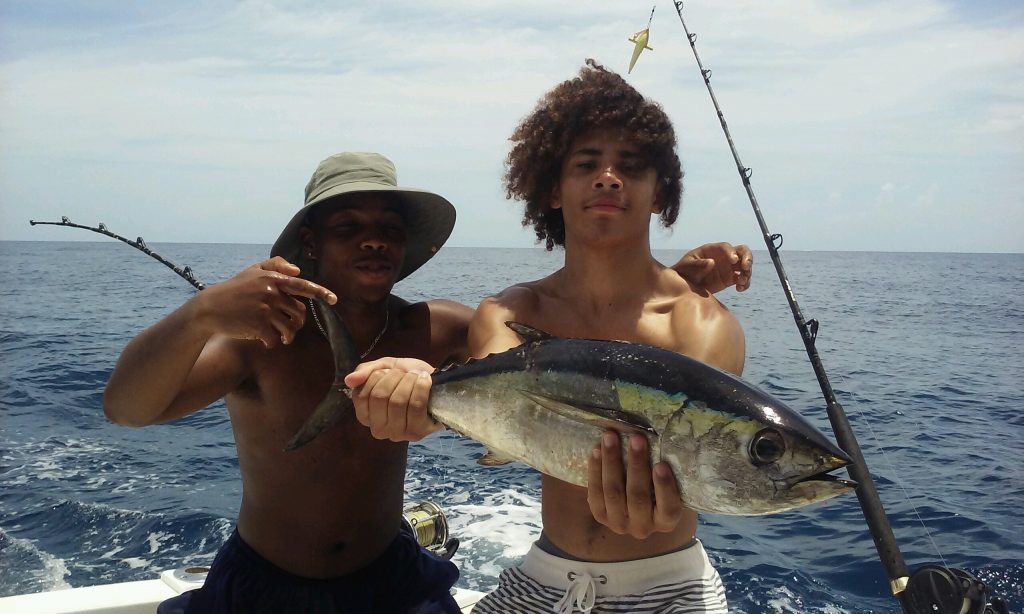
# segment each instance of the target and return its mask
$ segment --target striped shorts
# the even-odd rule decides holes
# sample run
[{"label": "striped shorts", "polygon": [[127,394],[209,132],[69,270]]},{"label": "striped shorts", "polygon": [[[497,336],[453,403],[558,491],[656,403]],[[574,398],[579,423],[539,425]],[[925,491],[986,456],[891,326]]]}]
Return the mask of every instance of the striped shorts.
[{"label": "striped shorts", "polygon": [[594,614],[637,612],[666,614],[687,613],[728,614],[725,592],[720,576],[711,564],[701,543],[696,540],[693,545],[685,549],[657,557],[633,561],[610,563],[593,563],[564,559],[545,552],[534,544],[519,567],[504,570],[500,575],[498,587],[473,607],[472,614],[544,613],[569,614],[575,612]]}]

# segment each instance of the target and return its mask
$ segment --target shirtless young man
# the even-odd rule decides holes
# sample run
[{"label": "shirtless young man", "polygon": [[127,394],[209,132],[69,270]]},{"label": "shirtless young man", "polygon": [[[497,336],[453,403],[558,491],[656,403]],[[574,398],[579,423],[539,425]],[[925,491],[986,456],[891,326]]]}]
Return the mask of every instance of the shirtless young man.
[{"label": "shirtless young man", "polygon": [[[188,612],[406,612],[460,611],[448,591],[459,575],[454,565],[421,549],[401,520],[407,444],[376,440],[349,415],[339,425],[296,452],[283,449],[333,383],[334,363],[327,341],[307,315],[307,299],[320,298],[333,305],[348,326],[357,350],[368,358],[394,353],[411,354],[435,366],[465,358],[470,308],[451,301],[437,300],[411,304],[390,293],[394,284],[427,262],[448,238],[455,221],[455,209],[445,198],[427,192],[397,188],[394,165],[379,154],[343,153],[322,161],[307,186],[305,202],[274,244],[271,259],[248,268],[230,280],[207,288],[130,342],[122,354],[105,390],[104,405],[109,420],[138,427],[178,419],[226,396],[239,459],[243,490],[236,531],[218,554],[203,588],[189,595]],[[183,604],[166,602],[161,611],[180,611]]]},{"label": "shirtless young man", "polygon": [[[578,77],[554,87],[515,131],[506,178],[508,193],[526,202],[525,220],[549,241],[565,247],[565,267],[546,278],[512,287],[481,304],[471,326],[470,349],[476,356],[502,351],[522,341],[503,324],[507,320],[519,321],[559,336],[628,340],[667,348],[737,374],[742,372],[745,354],[744,336],[738,320],[713,296],[673,274],[651,256],[648,223],[656,215],[666,227],[675,222],[680,206],[682,175],[672,123],[659,106],[641,96],[619,76],[589,61]],[[669,467],[664,462],[650,467],[647,440],[631,436],[625,468],[616,434],[606,433],[590,458],[587,490],[544,475],[542,500],[543,534],[520,568],[503,573],[498,589],[477,609],[481,613],[524,609],[523,590],[530,585],[535,596],[570,611],[574,605],[599,612],[702,607],[705,612],[727,612],[722,582],[696,538],[697,513],[683,507]]]},{"label": "shirtless young man", "polygon": [[[479,357],[511,348],[523,341],[504,324],[514,320],[558,336],[627,340],[665,347],[738,374],[744,365],[744,335],[736,318],[703,287],[687,282],[652,258],[648,224],[654,215],[669,227],[679,214],[682,176],[672,124],[659,106],[641,96],[619,76],[589,61],[578,77],[554,87],[514,132],[506,177],[508,195],[526,202],[525,220],[548,245],[565,246],[564,267],[546,278],[516,285],[481,303],[470,329],[470,352]],[[502,572],[498,588],[477,605],[473,612],[571,612],[575,605],[585,612],[680,611],[727,612],[724,587],[696,536],[697,513],[683,507],[670,469],[664,462],[651,467],[646,438],[630,437],[627,463],[623,463],[617,434],[609,432],[597,444],[589,461],[589,488],[581,488],[544,475],[542,479],[542,534],[520,567]],[[351,385],[364,384],[355,402],[360,421],[371,425],[379,435],[414,438],[437,426],[424,426],[430,380],[402,390],[391,385],[395,371],[416,370],[416,361],[383,359],[361,366],[346,381]],[[387,398],[390,406],[384,409],[378,400]]]},{"label": "shirtless young man", "polygon": [[[333,379],[333,358],[304,301],[315,296],[334,304],[349,328],[357,349],[369,358],[388,354],[414,356],[430,367],[464,359],[472,309],[450,301],[435,300],[412,304],[390,294],[393,284],[422,266],[446,240],[456,219],[453,207],[439,195],[397,188],[394,165],[378,154],[344,153],[323,160],[307,186],[305,202],[273,245],[272,258],[204,291],[128,343],[104,392],[105,412],[112,421],[134,427],[176,420],[226,396],[239,457],[243,494],[236,532],[220,551],[203,588],[162,607],[162,611],[225,612],[286,611],[358,612],[455,611],[448,592],[458,575],[454,566],[423,551],[402,527],[401,517],[407,444],[377,440],[350,416],[299,451],[283,452],[285,445],[329,389]],[[741,291],[750,283],[749,250],[721,243],[694,249],[676,266],[682,274],[721,289],[735,283]]]}]

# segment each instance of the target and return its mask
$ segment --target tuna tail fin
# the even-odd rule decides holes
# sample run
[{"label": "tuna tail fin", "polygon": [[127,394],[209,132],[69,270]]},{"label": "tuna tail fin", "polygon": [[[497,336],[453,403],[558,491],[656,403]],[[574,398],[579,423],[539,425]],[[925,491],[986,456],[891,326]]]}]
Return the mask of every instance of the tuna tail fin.
[{"label": "tuna tail fin", "polygon": [[335,382],[331,388],[309,417],[286,445],[285,451],[293,451],[305,445],[336,424],[346,412],[354,408],[350,397],[351,391],[342,383]]},{"label": "tuna tail fin", "polygon": [[553,335],[541,330],[524,324],[512,321],[505,321],[506,326],[524,338],[524,342],[541,341],[555,338]]},{"label": "tuna tail fin", "polygon": [[561,400],[524,390],[518,391],[533,402],[540,406],[578,422],[582,422],[592,424],[603,429],[640,431],[652,435],[658,435],[657,431],[649,421],[642,416],[618,409],[597,407],[584,405],[567,400]]},{"label": "tuna tail fin", "polygon": [[315,308],[313,315],[317,322],[322,324],[334,358],[335,366],[335,377],[336,383],[346,375],[352,372],[359,361],[359,357],[350,333],[341,318],[333,308],[318,299],[314,299]]},{"label": "tuna tail fin", "polygon": [[312,315],[318,324],[322,325],[333,355],[335,366],[334,381],[330,389],[303,425],[286,446],[286,451],[292,451],[305,445],[338,422],[345,412],[353,407],[350,397],[351,392],[344,383],[344,378],[353,370],[359,359],[349,331],[335,310],[318,299],[314,299],[311,305]]}]

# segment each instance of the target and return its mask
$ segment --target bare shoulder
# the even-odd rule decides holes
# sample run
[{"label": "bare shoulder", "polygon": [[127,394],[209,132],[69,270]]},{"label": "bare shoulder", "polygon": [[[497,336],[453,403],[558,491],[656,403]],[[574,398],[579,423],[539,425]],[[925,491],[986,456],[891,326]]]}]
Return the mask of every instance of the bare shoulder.
[{"label": "bare shoulder", "polygon": [[470,307],[454,301],[446,299],[433,299],[423,303],[429,312],[432,322],[446,326],[455,326],[468,327],[469,323],[473,316],[474,310]]},{"label": "bare shoulder", "polygon": [[[469,328],[474,312],[472,308],[452,300],[437,299],[414,303],[410,303],[397,299],[402,302],[401,317],[405,331],[404,342],[408,345],[420,348],[423,353],[420,357],[437,366],[468,359],[467,341]],[[408,347],[398,349],[397,355],[410,352]]]},{"label": "bare shoulder", "polygon": [[413,303],[408,302],[397,297],[393,297],[393,301],[399,304],[400,321],[406,329],[429,329],[435,331],[450,329],[466,329],[473,316],[473,309],[455,301],[444,299],[436,299]]},{"label": "bare shoulder", "polygon": [[522,340],[504,324],[509,321],[528,323],[534,320],[541,301],[539,282],[528,282],[509,287],[495,295],[485,298],[478,307],[470,325],[469,346],[471,355],[479,357],[498,352],[518,345]]},{"label": "bare shoulder", "polygon": [[498,311],[505,310],[515,313],[532,310],[539,302],[538,282],[527,282],[511,286],[492,296],[485,298],[477,309]]},{"label": "bare shoulder", "polygon": [[683,291],[674,303],[671,312],[671,326],[673,335],[679,343],[679,351],[708,364],[741,375],[745,360],[745,336],[739,319],[721,302],[715,296],[699,290]]}]

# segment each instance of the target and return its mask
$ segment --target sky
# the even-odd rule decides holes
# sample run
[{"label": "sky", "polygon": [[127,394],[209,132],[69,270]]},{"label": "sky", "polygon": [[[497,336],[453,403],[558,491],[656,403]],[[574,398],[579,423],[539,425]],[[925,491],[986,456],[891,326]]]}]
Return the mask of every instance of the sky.
[{"label": "sky", "polygon": [[[437,191],[456,204],[458,221],[449,246],[535,246],[533,232],[521,227],[521,204],[506,200],[501,180],[511,132],[545,91],[576,73],[588,57],[625,74],[633,47],[626,39],[646,26],[654,6],[649,45],[626,80],[664,107],[675,124],[685,175],[682,213],[671,231],[652,225],[652,246],[676,250],[719,239],[763,248],[763,240],[672,2],[507,0],[229,2],[0,0],[0,240],[109,240],[86,231],[29,225],[29,219],[103,223],[116,232],[150,242],[271,243],[303,200],[304,185],[320,160],[341,150],[378,151],[395,161],[401,185]],[[968,252],[1024,252],[1024,5],[1014,1],[692,0],[682,10],[715,90],[770,231],[785,236],[785,249]]]}]

